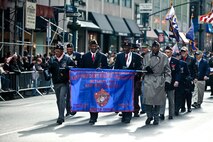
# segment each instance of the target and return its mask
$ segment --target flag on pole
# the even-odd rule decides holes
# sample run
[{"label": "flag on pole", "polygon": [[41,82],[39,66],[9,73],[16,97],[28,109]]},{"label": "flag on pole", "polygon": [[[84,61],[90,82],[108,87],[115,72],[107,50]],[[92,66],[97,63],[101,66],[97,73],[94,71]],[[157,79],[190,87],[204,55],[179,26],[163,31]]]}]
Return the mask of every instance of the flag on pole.
[{"label": "flag on pole", "polygon": [[166,20],[168,20],[170,25],[169,26],[169,31],[172,32],[172,35],[169,35],[170,37],[175,38],[178,43],[179,41],[180,35],[179,34],[178,25],[178,21],[176,16],[175,11],[172,5],[171,8],[166,15]]},{"label": "flag on pole", "polygon": [[189,44],[191,45],[192,49],[192,50],[196,50],[195,46],[194,45],[194,25],[192,21],[192,18],[191,20],[191,25],[187,33],[186,34],[186,38],[189,39]]},{"label": "flag on pole", "polygon": [[202,15],[199,17],[199,21],[205,23],[209,23],[213,24],[213,9],[212,7],[211,11],[206,14]]}]

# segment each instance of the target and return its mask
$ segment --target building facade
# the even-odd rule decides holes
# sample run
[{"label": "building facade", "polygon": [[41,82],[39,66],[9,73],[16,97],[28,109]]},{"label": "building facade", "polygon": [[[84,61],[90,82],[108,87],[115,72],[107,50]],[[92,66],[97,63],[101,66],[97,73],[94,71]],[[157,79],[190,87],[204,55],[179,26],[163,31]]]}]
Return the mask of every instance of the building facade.
[{"label": "building facade", "polygon": [[[146,42],[151,43],[154,39],[159,40],[163,35],[162,46],[171,45],[175,44],[175,40],[171,41],[168,40],[169,30],[169,23],[165,20],[165,16],[169,9],[172,1],[173,6],[174,6],[178,21],[179,31],[185,34],[188,30],[191,22],[190,18],[192,14],[194,15],[193,22],[195,26],[195,37],[199,42],[200,49],[212,50],[212,25],[208,24],[198,24],[198,17],[200,14],[204,14],[211,10],[211,0],[202,0],[202,3],[193,3],[194,0],[76,0],[73,4],[73,0],[28,0],[36,2],[37,5],[44,6],[43,9],[47,9],[51,8],[50,11],[46,10],[50,13],[52,12],[54,16],[36,16],[36,26],[35,30],[26,29],[23,23],[23,5],[26,4],[21,1],[12,0],[7,2],[6,8],[0,10],[1,19],[4,23],[5,30],[2,30],[1,35],[1,43],[4,47],[1,51],[1,55],[10,50],[17,53],[22,54],[24,50],[29,50],[34,54],[42,54],[50,52],[50,49],[59,41],[65,44],[69,42],[75,43],[76,51],[83,52],[88,51],[88,42],[92,39],[97,39],[101,49],[105,53],[111,51],[118,52],[121,46],[122,41],[128,39],[135,43],[138,42],[142,42],[144,38],[144,33],[146,33]],[[151,31],[140,31],[139,26],[143,25],[143,14],[140,13],[140,3],[152,3],[152,13],[150,13],[147,19],[148,23],[146,26],[151,27]],[[66,7],[71,8],[71,12],[68,13],[64,13]],[[202,9],[200,9],[200,5],[202,5]],[[21,43],[20,45],[16,43]]]}]

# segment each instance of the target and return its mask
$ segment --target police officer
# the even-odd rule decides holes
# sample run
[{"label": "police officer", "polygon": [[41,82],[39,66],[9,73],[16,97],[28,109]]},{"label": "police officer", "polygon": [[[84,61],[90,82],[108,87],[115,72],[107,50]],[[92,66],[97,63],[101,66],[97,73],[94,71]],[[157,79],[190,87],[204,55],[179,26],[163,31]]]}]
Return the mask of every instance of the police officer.
[{"label": "police officer", "polygon": [[[89,46],[90,51],[86,53],[82,56],[82,62],[81,67],[84,68],[100,68],[107,69],[108,67],[107,58],[104,54],[99,51],[99,47],[97,41],[93,39],[93,40],[90,41]],[[91,124],[95,124],[97,121],[98,116],[98,112],[90,112],[90,118],[89,123]]]},{"label": "police officer", "polygon": [[[125,41],[122,46],[123,48],[123,52],[117,54],[117,56],[114,68],[117,69],[135,70],[141,70],[141,56],[139,54],[132,52],[131,51],[131,46],[132,46],[130,42],[129,41]],[[132,116],[132,112],[122,112],[122,119],[121,121],[125,123],[130,123]],[[140,109],[140,107],[138,103],[138,96],[135,96],[134,99],[134,108],[135,106],[134,115],[136,117],[138,117],[138,113]],[[135,95],[137,95],[136,93]]]},{"label": "police officer", "polygon": [[56,96],[58,111],[58,117],[57,122],[59,125],[63,123],[64,121],[64,113],[66,104],[66,100],[68,88],[69,69],[68,65],[69,66],[75,66],[74,62],[64,53],[64,48],[62,45],[58,44],[55,49],[54,52],[55,52],[55,56],[52,57],[49,62],[49,71],[52,75],[52,79]]}]

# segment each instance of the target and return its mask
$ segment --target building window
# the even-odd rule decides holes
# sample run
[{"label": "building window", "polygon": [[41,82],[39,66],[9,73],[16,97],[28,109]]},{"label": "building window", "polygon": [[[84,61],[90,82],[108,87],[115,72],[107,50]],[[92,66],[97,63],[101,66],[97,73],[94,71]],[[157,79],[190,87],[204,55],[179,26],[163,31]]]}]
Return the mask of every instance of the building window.
[{"label": "building window", "polygon": [[104,1],[110,3],[114,4],[119,5],[119,0],[106,0]]},{"label": "building window", "polygon": [[132,7],[131,2],[132,4],[132,0],[122,0],[122,6],[125,7],[131,8]]}]

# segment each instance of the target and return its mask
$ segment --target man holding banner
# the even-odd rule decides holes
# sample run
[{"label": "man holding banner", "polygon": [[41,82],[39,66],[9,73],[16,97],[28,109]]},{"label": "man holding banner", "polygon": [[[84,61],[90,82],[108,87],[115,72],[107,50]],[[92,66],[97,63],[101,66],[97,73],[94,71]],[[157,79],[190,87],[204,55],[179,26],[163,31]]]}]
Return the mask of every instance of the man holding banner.
[{"label": "man holding banner", "polygon": [[[99,52],[98,47],[99,47],[97,41],[95,40],[91,40],[89,44],[89,47],[90,51],[83,55],[82,58],[82,64],[80,66],[83,68],[96,68],[94,69],[100,68],[107,69],[108,67],[107,58],[103,53]],[[96,121],[97,123],[98,113],[99,112],[90,112],[90,119],[89,123],[94,124],[95,124]]]},{"label": "man holding banner", "polygon": [[[142,63],[141,62],[142,59],[141,56],[136,53],[131,52],[130,50],[132,45],[131,44],[129,41],[127,41],[123,43],[122,47],[124,52],[118,54],[116,60],[115,64],[114,69],[134,70],[141,70]],[[132,112],[122,112],[122,122],[126,123],[130,123],[132,116]],[[139,97],[140,96],[136,96],[134,92],[134,112],[138,113],[140,109],[140,107],[138,103]],[[129,94],[127,95],[132,95],[130,94]]]}]

